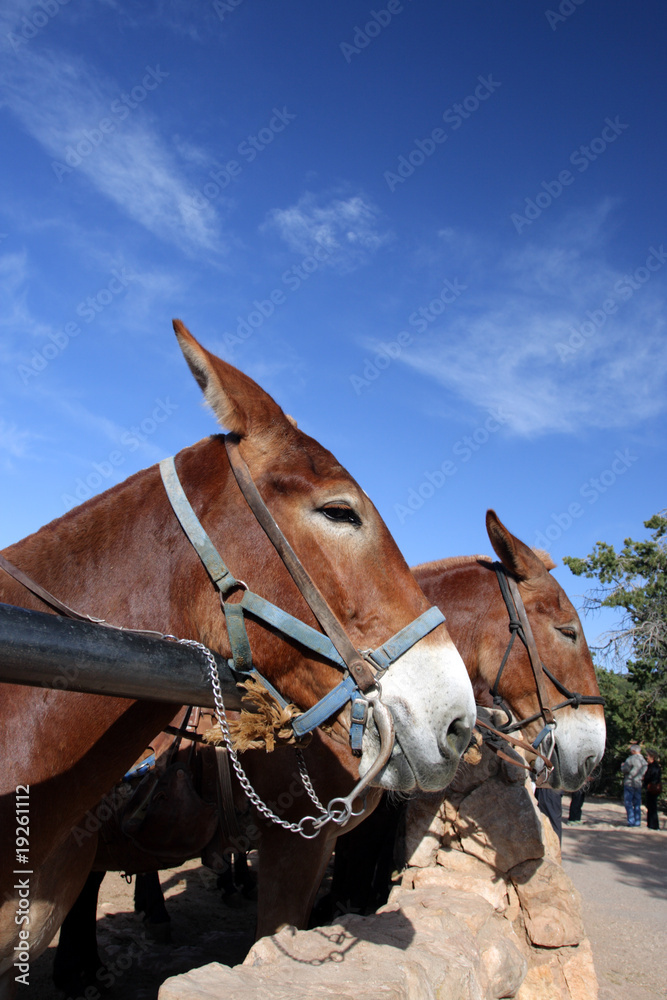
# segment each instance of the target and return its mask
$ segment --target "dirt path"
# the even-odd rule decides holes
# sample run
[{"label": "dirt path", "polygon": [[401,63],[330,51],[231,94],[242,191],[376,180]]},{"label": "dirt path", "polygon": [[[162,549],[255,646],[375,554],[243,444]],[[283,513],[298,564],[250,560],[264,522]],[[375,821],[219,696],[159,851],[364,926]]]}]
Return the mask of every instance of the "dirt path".
[{"label": "dirt path", "polygon": [[[619,802],[590,796],[584,803],[582,825],[564,825],[562,852],[564,868],[582,895],[585,927],[591,940],[600,989],[599,1000],[662,1000],[667,996],[667,823],[661,813],[661,831],[627,827],[625,810]],[[564,799],[564,817],[569,807],[567,795]],[[645,824],[645,808],[641,818]]]}]

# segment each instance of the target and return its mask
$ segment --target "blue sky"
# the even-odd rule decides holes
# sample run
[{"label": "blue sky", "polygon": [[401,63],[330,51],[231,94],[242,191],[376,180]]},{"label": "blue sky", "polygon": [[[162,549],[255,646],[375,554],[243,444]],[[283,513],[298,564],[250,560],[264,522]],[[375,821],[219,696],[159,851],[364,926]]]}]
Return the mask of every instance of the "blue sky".
[{"label": "blue sky", "polygon": [[[0,220],[1,327],[0,465],[3,488],[0,545],[9,544],[66,511],[72,504],[216,430],[172,336],[171,318],[179,315],[203,343],[256,378],[306,430],[330,447],[372,496],[411,564],[456,553],[489,552],[483,516],[490,505],[526,543],[548,547],[555,560],[588,553],[596,542],[644,536],[643,521],[665,506],[667,229],[665,213],[665,8],[653,0],[635,6],[615,0],[563,0],[557,3],[412,0],[367,3],[248,0],[146,3],[5,0],[0,17],[0,111],[4,142]],[[590,585],[560,566],[556,574],[574,601]],[[584,623],[592,643],[612,619],[594,617]]]}]

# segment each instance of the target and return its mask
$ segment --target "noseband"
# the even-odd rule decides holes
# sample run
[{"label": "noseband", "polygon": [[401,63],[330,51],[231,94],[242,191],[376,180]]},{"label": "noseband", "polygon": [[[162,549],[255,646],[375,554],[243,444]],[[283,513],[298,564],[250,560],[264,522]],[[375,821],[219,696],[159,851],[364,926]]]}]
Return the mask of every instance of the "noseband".
[{"label": "noseband", "polygon": [[[393,745],[393,727],[390,713],[381,702],[379,678],[396,659],[446,620],[439,608],[433,606],[374,650],[358,650],[299,560],[265,504],[239,451],[236,437],[228,434],[224,440],[229,462],[239,488],[256,519],[272,543],[323,630],[323,634],[248,589],[246,584],[232,575],[195,515],[178,479],[173,457],[160,462],[161,477],[174,512],[220,593],[232,654],[229,664],[242,677],[255,677],[263,683],[284,708],[288,703],[254,667],[245,625],[246,614],[344,671],[344,679],[313,706],[292,721],[296,737],[305,736],[351,701],[350,746],[355,755],[361,755],[363,734],[371,702],[376,718],[384,712],[391,737],[387,755],[378,768],[376,761],[372,768],[374,777],[385,763]],[[235,604],[225,600],[232,590],[243,590],[242,599]]]},{"label": "noseband", "polygon": [[[506,713],[508,721],[496,727],[501,733],[510,734],[541,718],[545,725],[531,745],[536,751],[548,736],[550,743],[546,753],[549,758],[555,746],[554,731],[557,725],[554,713],[570,705],[575,709],[584,704],[605,705],[604,697],[587,695],[571,691],[554,676],[543,663],[539,655],[532,631],[516,580],[508,574],[503,565],[496,562],[494,568],[500,589],[509,617],[510,638],[491,691],[494,705]],[[539,711],[530,716],[512,723],[512,713],[499,692],[499,686],[517,634],[527,650],[534,677]],[[566,699],[555,705],[551,705],[546,687],[545,676]]]}]

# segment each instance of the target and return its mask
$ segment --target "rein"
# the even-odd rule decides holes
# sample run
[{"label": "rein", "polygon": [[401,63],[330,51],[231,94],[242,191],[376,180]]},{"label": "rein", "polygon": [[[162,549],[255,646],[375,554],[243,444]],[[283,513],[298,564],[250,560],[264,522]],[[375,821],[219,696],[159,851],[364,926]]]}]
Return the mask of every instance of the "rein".
[{"label": "rein", "polygon": [[[553,766],[549,759],[555,747],[554,731],[557,727],[556,712],[568,706],[576,708],[583,704],[605,704],[604,698],[571,691],[551,673],[541,660],[517,583],[500,562],[493,564],[500,589],[509,617],[510,638],[491,690],[494,705],[506,714],[507,722],[497,725],[497,736],[508,737],[512,733],[541,718],[545,721],[544,726],[529,748],[532,752],[545,761],[545,766]],[[535,681],[535,687],[539,705],[539,711],[516,722],[512,722],[512,713],[499,692],[499,685],[517,634],[527,651]],[[555,705],[551,705],[546,686],[545,676],[566,699]],[[550,747],[545,755],[537,750],[546,738],[550,738]]]}]

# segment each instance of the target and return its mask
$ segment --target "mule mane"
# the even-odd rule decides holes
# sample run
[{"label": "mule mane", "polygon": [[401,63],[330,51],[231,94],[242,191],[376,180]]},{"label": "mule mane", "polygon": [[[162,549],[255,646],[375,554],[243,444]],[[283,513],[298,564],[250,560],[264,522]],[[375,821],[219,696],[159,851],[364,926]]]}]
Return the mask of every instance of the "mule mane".
[{"label": "mule mane", "polygon": [[481,561],[482,562],[492,563],[494,561],[491,556],[479,555],[469,555],[445,557],[441,559],[420,564],[412,568],[413,572],[419,570],[425,569],[436,570],[444,570],[462,566],[470,565]]},{"label": "mule mane", "polygon": [[[474,564],[481,562],[490,564],[496,561],[494,558],[484,554],[478,554],[476,555],[452,556],[429,562],[426,562],[413,567],[413,571],[428,569],[435,571],[445,570]],[[535,548],[531,549],[544,565],[547,570],[551,570],[557,567],[547,550]]]}]

